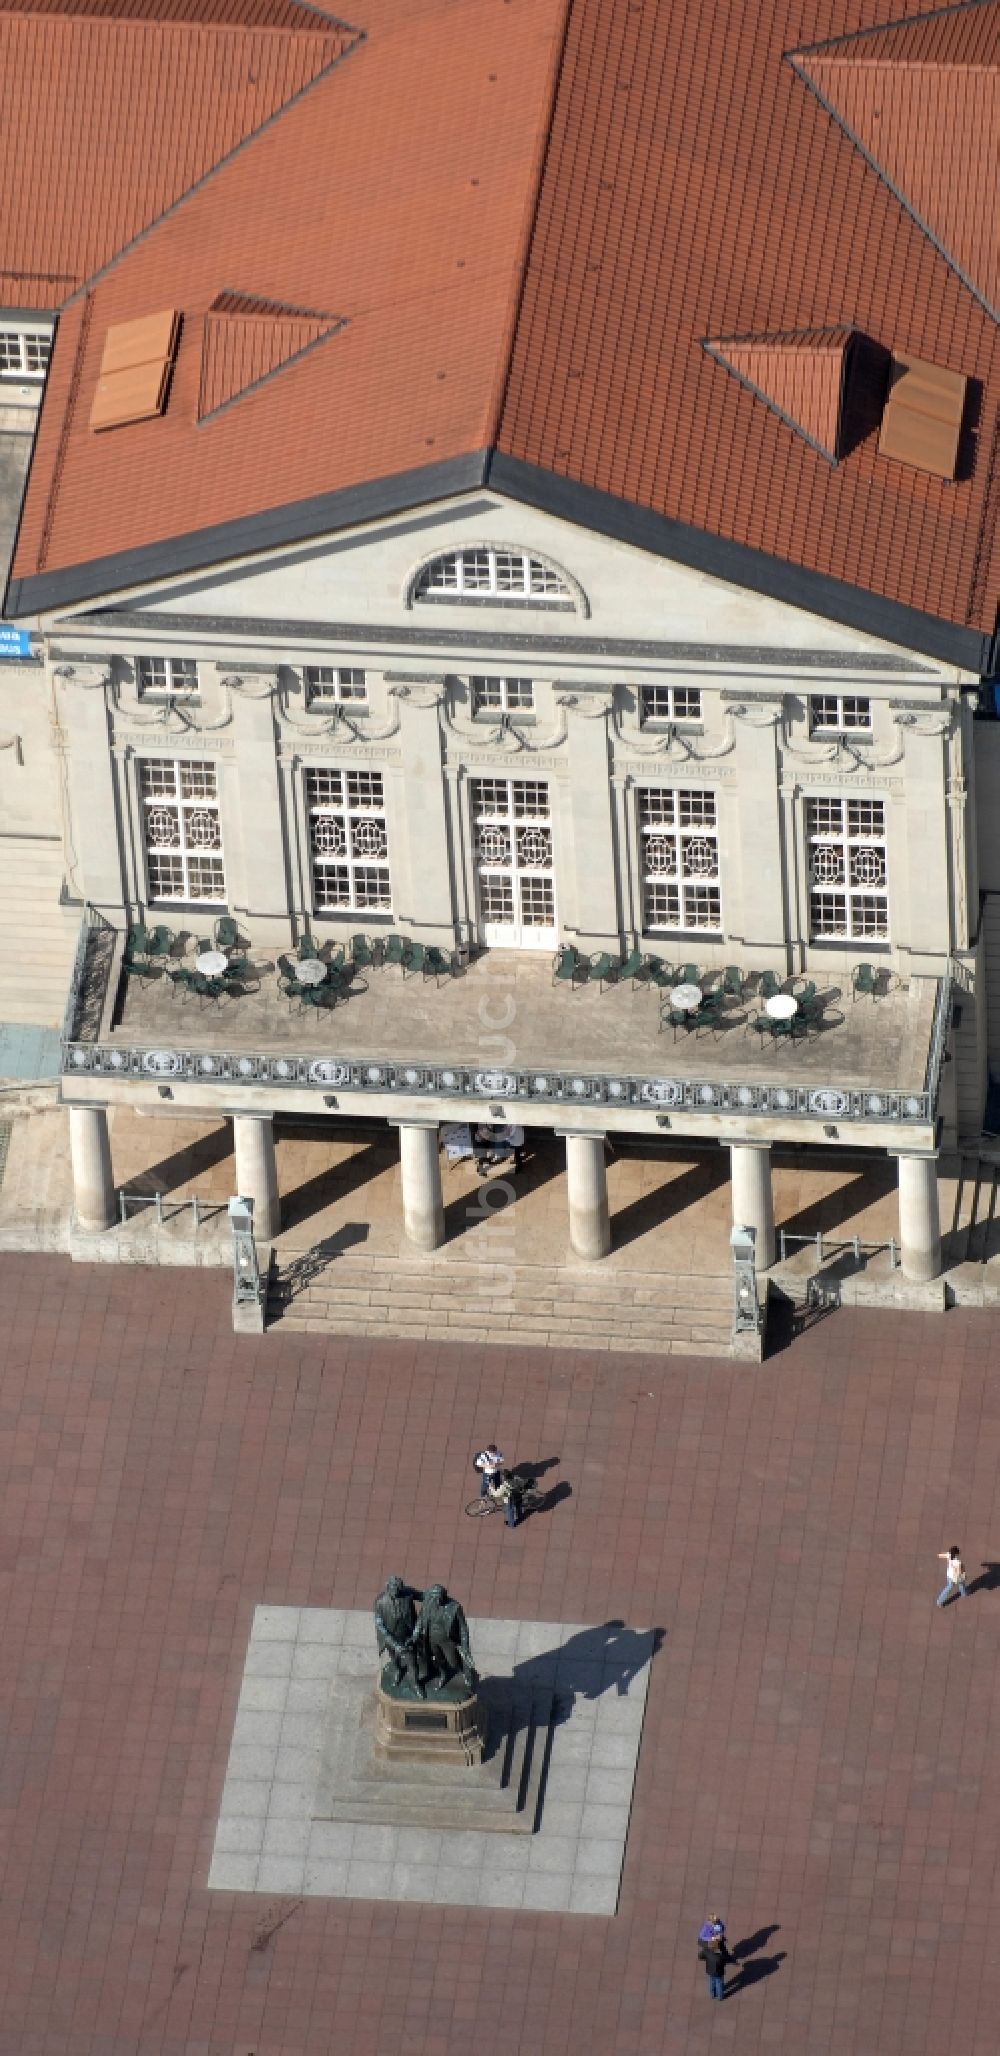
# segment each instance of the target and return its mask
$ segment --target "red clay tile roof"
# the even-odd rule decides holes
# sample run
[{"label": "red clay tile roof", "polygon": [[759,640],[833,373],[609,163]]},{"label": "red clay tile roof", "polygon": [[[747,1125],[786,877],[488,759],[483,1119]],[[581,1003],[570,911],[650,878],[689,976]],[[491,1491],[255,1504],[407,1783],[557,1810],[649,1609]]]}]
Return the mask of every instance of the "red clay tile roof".
[{"label": "red clay tile roof", "polygon": [[0,304],[58,307],[76,285],[94,274],[341,56],[354,38],[340,24],[313,11],[277,0],[242,7],[237,0],[144,0],[121,9],[76,5],[0,9],[0,106],[4,140],[4,175],[0,185]]},{"label": "red clay tile roof", "polygon": [[704,346],[711,356],[732,372],[787,423],[833,462],[838,457],[841,407],[847,353],[853,338],[849,328],[801,330],[787,335],[706,339]]},{"label": "red clay tile roof", "polygon": [[[125,553],[146,550],[137,578],[180,558],[207,563],[233,552],[218,539],[266,514],[271,541],[301,522],[331,526],[326,496],[355,489],[427,497],[422,470],[489,450],[506,489],[610,526],[613,506],[666,554],[739,545],[814,581],[799,602],[836,613],[836,592],[855,590],[987,637],[994,629],[1000,580],[1000,327],[955,266],[987,282],[995,154],[983,125],[991,104],[997,13],[993,0],[919,12],[918,27],[881,25],[886,0],[729,0],[725,7],[610,0],[358,0],[360,36],[347,55],[147,233],[62,315],[15,559],[14,608],[115,588]],[[877,413],[834,466],[797,431],[829,427],[829,396],[798,394],[797,429],[711,359],[703,338],[766,338],[829,328],[854,331],[875,357],[913,354],[973,381],[956,482],[950,484],[877,453]],[[230,279],[247,293],[344,317],[337,335],[199,426],[203,318]],[[98,437],[86,425],[106,327],[167,305],[182,308],[185,327],[164,417]],[[821,102],[808,67],[834,66],[841,96],[857,76],[900,77],[883,99],[894,141],[881,171]],[[47,244],[46,265],[79,275],[91,262],[73,246],[74,206],[65,198],[66,238]],[[72,130],[60,192],[78,192],[89,130]],[[99,32],[218,39],[225,31],[126,23]],[[257,30],[292,55],[310,36]],[[146,209],[156,172],[134,170]],[[50,150],[62,132],[43,109]],[[914,110],[913,138],[896,115]]]},{"label": "red clay tile roof", "polygon": [[961,275],[996,313],[1000,306],[1000,241],[996,169],[1000,156],[1000,13],[993,4],[949,9],[917,20],[797,52],[792,62]]}]

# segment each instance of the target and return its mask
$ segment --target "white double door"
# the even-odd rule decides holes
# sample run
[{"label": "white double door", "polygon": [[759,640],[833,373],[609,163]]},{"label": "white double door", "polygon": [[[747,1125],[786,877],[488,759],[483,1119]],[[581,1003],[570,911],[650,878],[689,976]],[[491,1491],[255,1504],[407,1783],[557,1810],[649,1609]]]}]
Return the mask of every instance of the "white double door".
[{"label": "white double door", "polygon": [[549,787],[545,781],[488,777],[472,781],[472,801],[481,942],[488,946],[552,950],[557,940],[553,832]]}]

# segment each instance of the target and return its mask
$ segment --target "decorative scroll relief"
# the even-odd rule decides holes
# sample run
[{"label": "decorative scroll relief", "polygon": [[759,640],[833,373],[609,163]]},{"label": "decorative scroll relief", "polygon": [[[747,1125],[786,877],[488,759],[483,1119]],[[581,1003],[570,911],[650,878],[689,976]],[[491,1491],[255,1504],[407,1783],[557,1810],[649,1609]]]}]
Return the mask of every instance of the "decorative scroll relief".
[{"label": "decorative scroll relief", "polygon": [[567,722],[564,702],[557,696],[560,713],[555,726],[548,734],[539,736],[533,731],[524,731],[508,710],[500,712],[496,723],[488,726],[481,722],[470,722],[457,719],[452,709],[446,705],[445,720],[447,732],[465,747],[485,748],[503,752],[507,755],[546,753],[561,747],[567,739]]},{"label": "decorative scroll relief", "polygon": [[602,719],[612,712],[614,704],[614,690],[581,691],[557,686],[554,695],[556,705],[569,710],[579,717],[590,720]]},{"label": "decorative scroll relief", "polygon": [[110,659],[99,662],[76,661],[54,666],[54,675],[66,684],[86,690],[94,690],[104,688],[111,684],[111,668]]},{"label": "decorative scroll relief", "polygon": [[702,746],[698,740],[684,733],[677,723],[667,723],[655,736],[645,734],[641,728],[627,726],[620,712],[615,716],[614,729],[616,742],[642,758],[664,757],[670,763],[685,764],[718,760],[732,753],[735,747],[735,730],[731,709],[726,709],[722,742],[713,746]]},{"label": "decorative scroll relief", "polygon": [[322,713],[307,713],[303,716],[297,714],[286,701],[281,714],[282,725],[299,736],[308,737],[311,750],[315,745],[315,739],[325,736],[336,736],[342,746],[350,749],[352,755],[365,755],[365,750],[358,751],[353,748],[354,744],[371,744],[390,740],[400,731],[401,719],[398,705],[394,706],[391,718],[382,728],[374,728],[367,719],[363,725],[351,716],[344,705],[336,704]]},{"label": "decorative scroll relief", "polygon": [[249,700],[265,700],[271,698],[278,690],[278,678],[277,669],[257,672],[230,672],[224,673],[219,666],[220,684],[227,690]]}]

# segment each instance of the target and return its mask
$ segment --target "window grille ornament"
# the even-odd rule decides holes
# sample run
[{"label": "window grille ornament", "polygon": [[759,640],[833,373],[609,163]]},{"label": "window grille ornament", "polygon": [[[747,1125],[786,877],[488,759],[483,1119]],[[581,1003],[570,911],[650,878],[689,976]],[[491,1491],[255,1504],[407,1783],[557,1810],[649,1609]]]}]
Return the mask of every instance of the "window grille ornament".
[{"label": "window grille ornament", "polygon": [[312,842],[315,853],[323,855],[336,856],[345,855],[347,846],[345,829],[342,820],[332,816],[318,815],[313,818],[312,829]]},{"label": "window grille ornament", "polygon": [[517,842],[519,862],[525,868],[550,869],[553,861],[553,852],[551,831],[543,828],[520,828],[517,833]]},{"label": "window grille ornament", "polygon": [[188,808],[186,821],[188,842],[190,846],[201,849],[216,849],[221,847],[221,836],[218,815],[203,809]]},{"label": "window grille ornament", "polygon": [[388,844],[385,826],[380,820],[358,820],[353,823],[352,835],[354,856],[360,858],[384,858],[388,852]]},{"label": "window grille ornament", "polygon": [[486,825],[479,829],[479,856],[482,863],[495,866],[508,867],[511,861],[511,846],[509,833],[506,829]]},{"label": "window grille ornament", "polygon": [[147,814],[147,845],[168,848],[180,848],[180,832],[179,815],[176,809],[163,807],[151,807]]},{"label": "window grille ornament", "polygon": [[649,835],[644,842],[646,868],[651,873],[662,875],[671,875],[674,870],[674,855],[675,851],[674,838],[660,835]]},{"label": "window grille ornament", "polygon": [[843,853],[837,846],[819,845],[814,848],[812,865],[813,881],[819,885],[835,885],[843,883],[844,879]]},{"label": "window grille ornament", "polygon": [[714,843],[705,838],[692,837],[685,839],[683,844],[684,872],[686,876],[714,877],[717,872],[717,851]]},{"label": "window grille ornament", "polygon": [[887,876],[885,861],[882,852],[877,849],[865,848],[852,851],[851,858],[851,884],[871,888],[885,887]]}]

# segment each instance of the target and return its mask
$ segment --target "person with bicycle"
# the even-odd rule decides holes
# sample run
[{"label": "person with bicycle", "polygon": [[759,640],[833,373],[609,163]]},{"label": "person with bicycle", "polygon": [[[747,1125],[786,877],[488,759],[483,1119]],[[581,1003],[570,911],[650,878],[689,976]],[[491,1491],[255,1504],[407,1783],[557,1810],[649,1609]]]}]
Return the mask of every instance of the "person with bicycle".
[{"label": "person with bicycle", "polygon": [[480,1474],[480,1498],[488,1497],[504,1505],[505,1524],[512,1528],[517,1525],[521,1516],[522,1489],[519,1479],[506,1473],[504,1455],[496,1443],[490,1443],[475,1455],[474,1467]]}]

